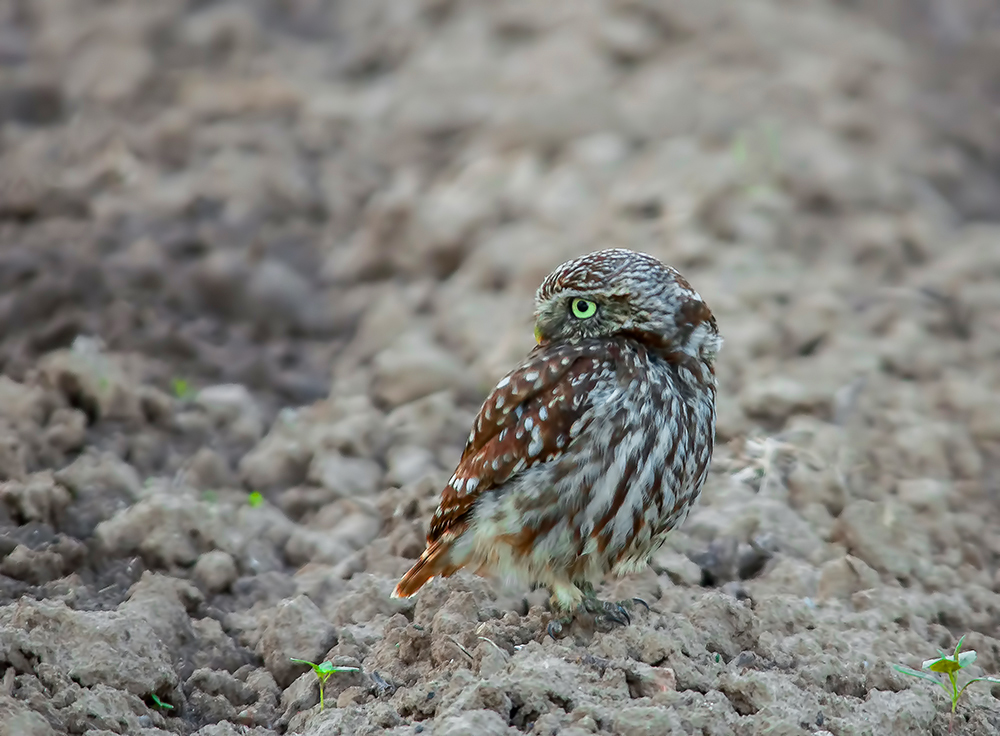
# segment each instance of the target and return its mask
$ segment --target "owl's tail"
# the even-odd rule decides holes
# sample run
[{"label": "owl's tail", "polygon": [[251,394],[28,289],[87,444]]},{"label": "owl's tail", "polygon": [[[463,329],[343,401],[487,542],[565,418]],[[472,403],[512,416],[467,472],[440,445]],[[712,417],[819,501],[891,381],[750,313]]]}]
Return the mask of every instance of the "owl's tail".
[{"label": "owl's tail", "polygon": [[403,598],[410,597],[432,578],[438,576],[447,577],[455,573],[461,567],[450,562],[450,554],[452,543],[452,539],[440,539],[429,544],[417,562],[402,577],[396,586],[391,597],[396,598]]}]

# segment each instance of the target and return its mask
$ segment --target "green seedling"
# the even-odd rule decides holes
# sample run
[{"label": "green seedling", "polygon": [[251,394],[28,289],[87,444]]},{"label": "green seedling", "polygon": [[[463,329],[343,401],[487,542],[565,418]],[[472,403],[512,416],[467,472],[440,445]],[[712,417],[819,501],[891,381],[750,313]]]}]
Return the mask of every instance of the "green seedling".
[{"label": "green seedling", "polygon": [[308,665],[312,668],[319,681],[321,710],[325,709],[324,698],[324,686],[327,680],[334,674],[340,672],[357,672],[359,668],[344,666],[334,666],[331,661],[326,661],[319,664],[306,660],[291,658],[291,661]]},{"label": "green seedling", "polygon": [[259,492],[255,491],[249,494],[248,499],[248,504],[253,508],[258,508],[262,506],[265,500],[263,494]]},{"label": "green seedling", "polygon": [[[1000,678],[994,677],[979,677],[969,679],[963,686],[959,687],[956,675],[960,670],[970,666],[975,662],[977,655],[974,649],[960,652],[965,636],[961,636],[952,655],[946,655],[943,651],[939,650],[940,657],[924,661],[920,671],[899,665],[894,665],[894,669],[904,674],[913,676],[933,682],[942,688],[951,700],[951,720],[948,728],[950,732],[959,700],[966,689],[973,683],[982,681],[1000,684]],[[939,676],[942,674],[947,675],[947,683]],[[930,674],[925,670],[935,674]]]},{"label": "green seedling", "polygon": [[176,398],[182,401],[190,399],[194,392],[188,381],[182,378],[173,378],[171,381],[171,388],[173,393]]},{"label": "green seedling", "polygon": [[162,709],[167,710],[173,710],[174,706],[164,702],[154,693],[151,693],[150,696],[156,706]]}]

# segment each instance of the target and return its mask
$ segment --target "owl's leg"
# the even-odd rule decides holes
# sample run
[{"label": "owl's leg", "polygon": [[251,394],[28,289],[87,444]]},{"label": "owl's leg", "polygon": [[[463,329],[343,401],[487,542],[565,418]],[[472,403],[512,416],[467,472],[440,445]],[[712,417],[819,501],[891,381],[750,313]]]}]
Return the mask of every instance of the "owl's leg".
[{"label": "owl's leg", "polygon": [[566,582],[553,583],[550,587],[551,592],[550,603],[550,608],[557,617],[550,621],[547,627],[548,634],[554,639],[558,639],[564,626],[571,624],[575,617],[576,612],[581,606],[586,593],[581,589],[582,585],[573,583],[567,580]]}]

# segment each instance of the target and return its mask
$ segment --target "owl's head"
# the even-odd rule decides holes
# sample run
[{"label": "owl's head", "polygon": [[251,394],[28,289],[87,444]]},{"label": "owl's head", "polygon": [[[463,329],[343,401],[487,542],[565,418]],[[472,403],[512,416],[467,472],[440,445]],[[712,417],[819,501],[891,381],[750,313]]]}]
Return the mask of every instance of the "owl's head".
[{"label": "owl's head", "polygon": [[547,276],[536,293],[535,333],[538,343],[561,342],[598,337],[628,337],[662,354],[685,355],[712,363],[722,343],[713,314],[700,296],[677,271],[649,255],[624,249],[610,249],[591,253],[564,263]]}]

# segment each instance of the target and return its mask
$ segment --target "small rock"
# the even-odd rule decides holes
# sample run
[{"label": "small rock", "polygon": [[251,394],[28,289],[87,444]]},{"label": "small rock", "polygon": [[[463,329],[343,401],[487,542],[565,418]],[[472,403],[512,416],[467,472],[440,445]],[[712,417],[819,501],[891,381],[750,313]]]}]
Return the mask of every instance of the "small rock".
[{"label": "small rock", "polygon": [[828,561],[821,566],[820,571],[817,591],[817,595],[820,600],[826,600],[836,598],[849,599],[851,595],[859,591],[874,588],[880,585],[879,574],[862,560],[849,554],[840,558]]},{"label": "small rock", "polygon": [[140,732],[139,714],[145,710],[145,706],[136,694],[124,692],[100,683],[88,688],[82,688],[74,702],[61,715],[69,733],[93,733],[105,729],[111,733],[123,731],[134,733]]},{"label": "small rock", "polygon": [[243,253],[232,249],[216,249],[196,264],[191,273],[191,283],[200,299],[201,306],[211,312],[228,317],[234,317],[244,312],[246,307],[246,288],[249,278],[248,266]]},{"label": "small rock", "polygon": [[794,508],[801,509],[813,503],[820,503],[832,514],[839,514],[848,500],[848,495],[843,486],[830,468],[815,469],[803,462],[797,462],[788,475],[787,484],[791,503]]},{"label": "small rock", "polygon": [[185,483],[195,488],[206,490],[213,490],[236,487],[237,481],[234,474],[226,460],[222,455],[208,447],[201,447],[189,460],[184,473],[184,479]]},{"label": "small rock", "polygon": [[43,423],[46,412],[44,391],[36,386],[29,386],[15,381],[4,375],[0,375],[0,416],[12,421],[16,424],[24,424],[39,425]]},{"label": "small rock", "polygon": [[455,356],[419,332],[405,334],[390,346],[376,355],[373,362],[374,373],[373,390],[375,397],[389,406],[395,407],[444,389],[465,387],[468,377],[467,372]]},{"label": "small rock", "polygon": [[26,479],[30,451],[21,437],[19,432],[11,427],[5,422],[0,421],[0,480],[13,480],[20,481]]},{"label": "small rock", "polygon": [[340,693],[336,700],[336,704],[338,708],[345,708],[357,704],[363,703],[367,694],[367,689],[360,686],[350,686]]},{"label": "small rock", "polygon": [[238,572],[235,561],[231,555],[221,550],[212,550],[201,555],[195,565],[193,571],[194,578],[202,587],[212,593],[218,593],[227,590],[237,578]]},{"label": "small rock", "polygon": [[897,495],[902,502],[906,503],[917,511],[922,511],[937,515],[945,514],[948,509],[948,498],[953,492],[950,483],[928,478],[923,479],[901,480],[897,483]]},{"label": "small rock", "polygon": [[283,601],[270,613],[256,648],[257,654],[263,657],[265,665],[280,687],[287,687],[301,675],[305,666],[291,661],[292,657],[318,663],[336,642],[337,637],[333,626],[328,622],[319,609],[309,598],[302,595]]},{"label": "small rock", "polygon": [[272,675],[264,668],[258,668],[246,675],[246,683],[248,687],[257,694],[257,701],[258,703],[271,708],[277,708],[281,691],[274,680]]},{"label": "small rock", "polygon": [[769,421],[782,421],[797,413],[813,413],[829,407],[829,398],[806,385],[791,378],[780,376],[773,376],[753,382],[745,388],[741,395],[741,404],[744,411],[748,416]]},{"label": "small rock", "polygon": [[66,453],[78,450],[84,445],[86,437],[87,416],[83,412],[72,408],[61,407],[53,413],[44,432],[45,441],[52,447],[61,452]]},{"label": "small rock", "polygon": [[336,453],[316,454],[308,473],[308,479],[323,486],[341,498],[371,495],[381,488],[382,469],[375,461],[363,458],[346,457]]},{"label": "small rock", "polygon": [[284,555],[290,564],[300,566],[311,562],[335,565],[347,559],[353,551],[352,547],[344,540],[340,540],[326,530],[312,530],[300,526],[294,529],[284,548]]},{"label": "small rock", "polygon": [[688,611],[690,622],[706,636],[708,650],[723,654],[728,660],[744,650],[754,650],[762,631],[761,624],[749,605],[721,592],[713,592],[698,599]]},{"label": "small rock", "polygon": [[255,321],[273,330],[309,330],[316,322],[316,291],[306,279],[281,261],[269,259],[260,263],[251,276],[247,289],[247,304]]},{"label": "small rock", "polygon": [[458,445],[460,450],[466,440],[470,427],[476,416],[457,406],[455,397],[451,391],[442,391],[416,400],[398,407],[386,416],[385,421],[388,443],[394,447],[407,445],[426,448],[434,452],[446,445]]},{"label": "small rock", "polygon": [[832,541],[838,541],[845,545],[850,553],[864,561],[877,571],[900,577],[909,575],[914,565],[914,552],[925,550],[930,546],[925,534],[920,534],[905,518],[905,508],[898,504],[883,504],[861,499],[850,503],[838,518],[832,532]]},{"label": "small rock", "polygon": [[601,42],[612,55],[624,62],[632,63],[640,61],[650,55],[656,50],[659,40],[654,26],[637,18],[618,17],[620,18],[610,18],[599,24]]},{"label": "small rock", "polygon": [[666,574],[674,583],[679,585],[696,586],[700,585],[702,580],[702,571],[700,566],[685,555],[662,547],[654,556],[651,563],[655,571],[659,574]]},{"label": "small rock", "polygon": [[619,710],[613,720],[613,732],[622,736],[680,736],[686,733],[677,714],[671,709],[662,707],[644,706],[628,706]]},{"label": "small rock", "polygon": [[305,482],[311,458],[311,452],[301,440],[273,430],[257,446],[243,457],[239,464],[239,473],[245,485],[254,490],[262,492],[285,489]]},{"label": "small rock", "polygon": [[313,527],[325,529],[330,536],[342,541],[355,549],[360,549],[373,540],[378,534],[382,525],[382,520],[376,512],[356,502],[346,501],[336,501],[319,511],[312,523]]},{"label": "small rock", "polygon": [[57,517],[72,501],[72,497],[66,488],[56,482],[50,470],[33,474],[23,481],[10,481],[0,484],[0,498],[17,516],[22,523],[34,521],[54,525]]},{"label": "small rock", "polygon": [[235,720],[238,712],[231,702],[221,695],[211,695],[195,688],[188,696],[188,707],[192,710],[201,714],[207,720],[218,722]]},{"label": "small rock", "polygon": [[639,697],[653,697],[658,694],[673,691],[677,689],[676,675],[670,667],[655,667],[639,662],[629,662],[629,669],[626,673],[626,678],[632,691]]},{"label": "small rock", "polygon": [[240,440],[248,442],[257,442],[263,434],[263,419],[258,405],[246,387],[240,384],[223,384],[204,388],[199,391],[195,399],[195,403],[205,409],[216,425],[225,428]]},{"label": "small rock", "polygon": [[56,732],[41,714],[30,709],[29,705],[20,703],[17,699],[10,697],[4,697],[0,703],[0,736],[58,736]]},{"label": "small rock", "polygon": [[105,551],[122,556],[139,553],[150,566],[168,569],[179,566],[185,567],[194,564],[200,554],[220,532],[216,515],[209,512],[208,504],[178,495],[157,493],[123,510],[97,526],[95,534]]},{"label": "small rock", "polygon": [[404,486],[417,481],[436,470],[437,466],[434,454],[427,448],[410,445],[399,445],[391,447],[387,454],[387,461],[388,471],[386,477],[386,484],[396,486]]},{"label": "small rock", "polygon": [[58,527],[68,535],[84,540],[91,536],[98,524],[133,504],[141,495],[142,483],[135,469],[111,453],[94,454],[89,453],[79,456],[73,463],[53,474],[55,481],[70,490],[73,502],[59,514]]},{"label": "small rock", "polygon": [[0,573],[9,577],[38,585],[60,578],[63,574],[64,562],[60,554],[50,550],[33,550],[23,545],[19,545],[0,562]]},{"label": "small rock", "polygon": [[310,670],[301,674],[287,687],[281,692],[280,707],[286,717],[311,708],[319,703],[319,693],[316,675]]},{"label": "small rock", "polygon": [[70,349],[58,350],[43,357],[39,364],[40,370],[50,384],[58,388],[68,399],[70,403],[83,409],[85,413],[95,418],[107,418],[144,423],[144,416],[138,391],[134,381],[127,373],[119,356],[105,353],[101,341],[78,336]]},{"label": "small rock", "polygon": [[445,718],[436,727],[434,733],[438,736],[466,736],[470,734],[476,734],[476,736],[508,736],[511,732],[505,719],[492,710],[478,710],[474,711],[468,711]]},{"label": "small rock", "polygon": [[228,701],[235,706],[248,704],[257,700],[257,695],[249,686],[227,671],[207,668],[203,667],[195,670],[185,683],[185,687],[188,691],[199,690],[210,696],[222,695]]},{"label": "small rock", "polygon": [[72,98],[90,98],[99,103],[114,103],[133,96],[143,88],[155,68],[155,62],[149,51],[141,44],[124,42],[118,37],[111,39],[103,39],[83,49],[68,68],[68,73],[64,81],[67,94]]}]

